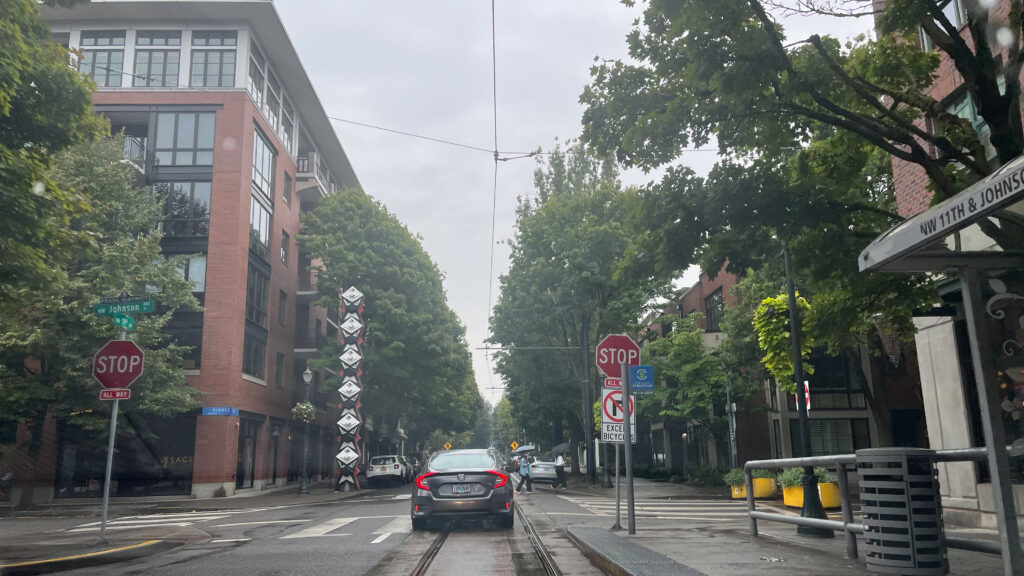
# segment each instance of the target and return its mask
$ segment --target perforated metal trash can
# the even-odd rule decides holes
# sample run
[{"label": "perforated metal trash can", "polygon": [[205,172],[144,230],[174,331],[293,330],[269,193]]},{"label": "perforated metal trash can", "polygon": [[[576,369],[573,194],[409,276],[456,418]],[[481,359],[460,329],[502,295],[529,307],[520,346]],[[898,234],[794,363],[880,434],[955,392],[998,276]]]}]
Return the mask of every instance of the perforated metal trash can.
[{"label": "perforated metal trash can", "polygon": [[859,449],[856,453],[858,471],[860,475],[861,509],[864,520],[865,557],[868,569],[874,573],[914,576],[921,575],[942,575],[948,572],[947,552],[942,521],[940,492],[931,450],[908,448]]}]

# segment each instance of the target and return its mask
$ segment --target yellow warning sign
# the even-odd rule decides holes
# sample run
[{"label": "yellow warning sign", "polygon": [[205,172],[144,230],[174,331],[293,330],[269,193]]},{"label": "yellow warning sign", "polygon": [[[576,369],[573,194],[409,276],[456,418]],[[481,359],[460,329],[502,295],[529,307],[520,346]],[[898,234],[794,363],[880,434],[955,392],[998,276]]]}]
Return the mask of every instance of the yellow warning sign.
[{"label": "yellow warning sign", "polygon": [[452,446],[450,442],[445,442],[445,444],[443,446],[445,450],[450,450]]},{"label": "yellow warning sign", "polygon": [[518,442],[514,441],[512,443],[511,441],[510,447],[514,450],[516,450],[519,446]]}]

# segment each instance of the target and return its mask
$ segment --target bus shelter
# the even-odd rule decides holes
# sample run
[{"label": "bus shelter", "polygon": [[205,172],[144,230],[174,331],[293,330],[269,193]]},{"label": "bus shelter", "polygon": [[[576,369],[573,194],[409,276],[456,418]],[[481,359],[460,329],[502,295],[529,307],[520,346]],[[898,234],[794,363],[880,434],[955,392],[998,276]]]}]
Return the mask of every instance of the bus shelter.
[{"label": "bus shelter", "polygon": [[1008,450],[1003,413],[1024,408],[1024,155],[956,195],[905,221],[873,240],[859,255],[859,270],[904,273],[926,273],[954,284],[958,280],[976,390],[993,496],[993,505],[998,527],[1005,574],[1015,574],[1024,569],[1024,550],[1021,546],[1009,469],[1010,456],[1024,451],[1024,438]]}]

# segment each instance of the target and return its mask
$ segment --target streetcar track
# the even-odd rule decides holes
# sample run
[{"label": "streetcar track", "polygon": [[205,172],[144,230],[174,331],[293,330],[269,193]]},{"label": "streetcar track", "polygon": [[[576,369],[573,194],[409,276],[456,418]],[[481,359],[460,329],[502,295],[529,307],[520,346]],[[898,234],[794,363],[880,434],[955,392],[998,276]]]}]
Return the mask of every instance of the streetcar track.
[{"label": "streetcar track", "polygon": [[557,566],[533,525],[518,503],[514,503],[516,512],[522,526],[528,537],[536,553],[547,576],[562,576],[561,570]]},{"label": "streetcar track", "polygon": [[410,576],[424,576],[427,572],[431,564],[451,532],[446,530],[437,537],[424,554],[412,572]]}]

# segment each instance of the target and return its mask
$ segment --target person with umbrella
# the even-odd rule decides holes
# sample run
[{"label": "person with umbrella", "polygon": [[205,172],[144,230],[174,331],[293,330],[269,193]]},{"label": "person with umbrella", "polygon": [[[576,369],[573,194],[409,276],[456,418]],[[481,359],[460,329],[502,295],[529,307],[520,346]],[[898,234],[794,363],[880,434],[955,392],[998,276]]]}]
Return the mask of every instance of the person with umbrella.
[{"label": "person with umbrella", "polygon": [[519,495],[525,481],[527,489],[526,494],[532,494],[531,463],[532,459],[529,454],[535,447],[529,446],[520,446],[515,452],[520,455],[519,464],[520,481],[515,489],[515,494]]},{"label": "person with umbrella", "polygon": [[565,461],[562,454],[568,447],[569,443],[565,442],[558,445],[552,449],[552,454],[556,457],[554,458],[556,477],[556,481],[552,488],[561,486],[562,491],[567,488],[567,479],[565,471]]}]

